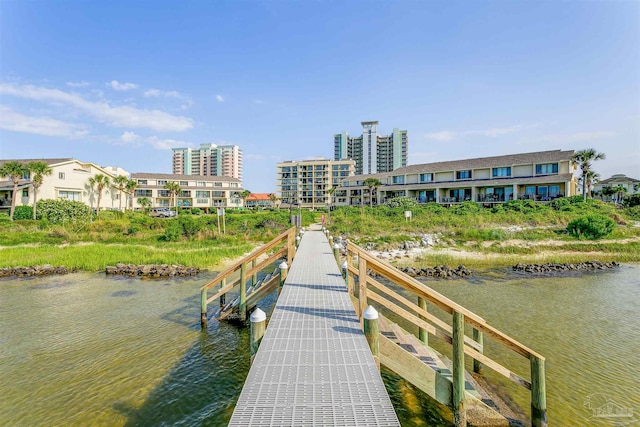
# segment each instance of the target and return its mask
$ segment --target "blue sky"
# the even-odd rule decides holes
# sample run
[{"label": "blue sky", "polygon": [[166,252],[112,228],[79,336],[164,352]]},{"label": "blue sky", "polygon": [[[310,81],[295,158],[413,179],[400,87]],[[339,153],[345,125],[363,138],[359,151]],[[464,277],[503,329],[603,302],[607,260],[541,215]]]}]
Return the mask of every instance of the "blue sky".
[{"label": "blue sky", "polygon": [[595,148],[608,156],[594,166],[604,179],[617,172],[640,179],[640,2],[545,2],[503,1],[452,2],[418,1],[123,1],[93,2],[68,0],[34,1],[0,0],[0,158],[72,157],[106,166],[120,166],[131,172],[171,173],[171,147],[198,146],[202,143],[237,144],[244,150],[244,187],[254,192],[275,192],[275,162],[333,156],[333,134],[345,130],[354,136],[361,133],[360,121],[379,120],[381,133],[390,133],[394,127],[409,130],[409,164],[543,150]]}]

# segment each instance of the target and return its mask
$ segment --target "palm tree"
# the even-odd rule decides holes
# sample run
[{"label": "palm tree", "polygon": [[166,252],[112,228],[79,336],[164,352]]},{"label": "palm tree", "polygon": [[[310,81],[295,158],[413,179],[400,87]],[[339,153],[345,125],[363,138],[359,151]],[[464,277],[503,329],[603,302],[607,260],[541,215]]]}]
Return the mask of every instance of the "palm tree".
[{"label": "palm tree", "polygon": [[147,197],[142,197],[137,200],[138,204],[142,206],[143,210],[146,212],[151,205],[152,204],[151,199],[150,199]]},{"label": "palm tree", "polygon": [[239,193],[240,198],[243,200],[243,206],[247,207],[246,206],[246,200],[251,194],[251,192],[250,191],[246,189]]},{"label": "palm tree", "polygon": [[138,185],[137,181],[133,180],[128,180],[125,186],[125,188],[129,196],[129,205],[131,210],[133,210],[133,199],[135,190],[138,186]]},{"label": "palm tree", "polygon": [[380,180],[376,178],[371,177],[366,179],[365,179],[363,183],[369,188],[370,198],[370,207],[372,207],[373,199],[373,191],[382,184]]},{"label": "palm tree", "polygon": [[51,167],[47,163],[40,161],[35,161],[27,164],[27,168],[31,174],[31,179],[34,190],[33,215],[33,219],[36,220],[37,193],[43,182],[45,175],[50,175],[52,171]]},{"label": "palm tree", "polygon": [[119,210],[122,211],[122,196],[124,191],[125,191],[127,184],[129,180],[127,176],[121,175],[119,175],[114,178],[113,183],[115,184],[119,191]]},{"label": "palm tree", "polygon": [[173,203],[176,212],[177,214],[177,197],[181,192],[182,190],[178,183],[174,181],[170,181],[172,182],[167,182],[164,186],[165,189],[169,191],[171,200]]},{"label": "palm tree", "polygon": [[276,206],[276,202],[278,199],[278,198],[274,193],[270,193],[268,196],[271,202],[272,207],[275,208]]},{"label": "palm tree", "polygon": [[[589,170],[586,175],[586,186],[589,199],[590,198],[592,198],[592,186],[596,184],[600,181],[600,174],[592,170]],[[579,177],[579,183],[582,183],[583,179],[584,181],[584,176]]]},{"label": "palm tree", "polygon": [[614,194],[616,195],[617,204],[622,202],[623,196],[628,191],[626,187],[620,184],[618,185],[612,189]]},{"label": "palm tree", "polygon": [[0,167],[0,176],[4,176],[9,177],[13,184],[13,188],[11,205],[10,212],[10,219],[13,220],[14,213],[16,202],[17,196],[18,186],[20,179],[29,171],[24,164],[16,161],[9,161]]},{"label": "palm tree", "polygon": [[99,213],[100,205],[102,194],[103,189],[110,187],[111,182],[109,177],[105,175],[101,174],[96,174],[95,176],[91,177],[88,181],[90,188],[94,188],[95,187],[98,193],[96,211],[99,218]]},{"label": "palm tree", "polygon": [[587,187],[587,179],[585,179],[592,166],[592,162],[606,158],[605,153],[600,153],[592,148],[576,151],[573,156],[573,161],[576,162],[581,169],[583,178],[582,183],[583,196],[583,200],[586,200],[587,196],[586,185]]}]

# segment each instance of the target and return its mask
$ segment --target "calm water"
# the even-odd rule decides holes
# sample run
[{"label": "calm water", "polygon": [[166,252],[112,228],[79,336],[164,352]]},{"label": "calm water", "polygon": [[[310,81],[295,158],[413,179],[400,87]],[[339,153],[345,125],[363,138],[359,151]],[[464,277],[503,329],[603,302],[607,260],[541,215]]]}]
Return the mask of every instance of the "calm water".
[{"label": "calm water", "polygon": [[[155,281],[124,278],[107,278],[101,274],[75,274],[67,276],[0,281],[0,425],[5,426],[136,426],[157,425],[208,426],[227,425],[248,370],[248,329],[213,321],[206,333],[199,332],[199,289],[209,278]],[[577,278],[505,279],[503,275],[477,277],[470,281],[430,282],[431,286],[485,317],[489,322],[547,356],[548,407],[552,425],[608,425],[604,419],[589,419],[591,411],[585,404],[605,399],[634,410],[640,420],[640,287],[639,266]],[[382,373],[403,425],[445,425],[437,410],[421,394],[388,371]],[[274,302],[274,296],[261,303],[268,313]],[[526,399],[521,392],[515,399]],[[515,355],[513,363],[522,363]]]}]

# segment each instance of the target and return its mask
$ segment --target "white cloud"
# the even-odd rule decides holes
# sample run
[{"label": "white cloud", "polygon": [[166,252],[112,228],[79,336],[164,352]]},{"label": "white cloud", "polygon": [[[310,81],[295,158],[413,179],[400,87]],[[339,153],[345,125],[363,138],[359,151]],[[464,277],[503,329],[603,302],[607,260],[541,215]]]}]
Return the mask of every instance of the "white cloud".
[{"label": "white cloud", "polygon": [[67,86],[76,88],[81,87],[85,87],[90,85],[91,84],[85,81],[80,81],[82,82],[66,82],[66,84]]},{"label": "white cloud", "polygon": [[457,138],[467,136],[480,136],[494,138],[500,136],[517,132],[525,129],[537,127],[539,125],[514,125],[516,126],[497,128],[491,128],[480,130],[458,131],[446,130],[438,131],[440,132],[429,133],[425,135],[426,138],[438,141],[450,141]]},{"label": "white cloud", "polygon": [[141,137],[133,132],[129,131],[126,131],[121,135],[120,140],[125,143],[134,143],[140,141]]},{"label": "white cloud", "polygon": [[46,117],[32,117],[21,114],[14,111],[10,108],[5,106],[0,106],[0,129],[16,132],[27,133],[48,136],[55,136],[78,137],[86,135],[88,132],[77,125]]},{"label": "white cloud", "polygon": [[265,101],[257,99],[256,98],[253,102],[256,104],[264,104],[265,102]]},{"label": "white cloud", "polygon": [[138,85],[137,84],[129,83],[121,83],[116,80],[113,80],[110,82],[106,84],[117,91],[126,91],[134,89],[138,87]]},{"label": "white cloud", "polygon": [[581,142],[586,142],[609,138],[617,135],[613,132],[607,131],[596,131],[592,132],[580,132],[569,134],[552,134],[543,136],[534,140],[534,142],[552,142],[558,145],[569,145]]},{"label": "white cloud", "polygon": [[88,101],[78,94],[69,93],[58,89],[51,89],[30,85],[19,86],[0,82],[0,93],[55,104],[65,104],[85,112],[100,121],[115,127],[146,128],[158,131],[184,131],[193,128],[193,120],[187,117],[174,115],[158,110],[147,110],[129,106],[112,106],[103,101],[99,102]]},{"label": "white cloud", "polygon": [[218,94],[217,96],[216,94],[216,100],[219,102],[224,102],[224,100],[223,96],[222,96]]},{"label": "white cloud", "polygon": [[147,97],[169,97],[181,99],[184,97],[178,92],[176,91],[164,91],[157,89],[153,88],[144,92],[144,96]]}]

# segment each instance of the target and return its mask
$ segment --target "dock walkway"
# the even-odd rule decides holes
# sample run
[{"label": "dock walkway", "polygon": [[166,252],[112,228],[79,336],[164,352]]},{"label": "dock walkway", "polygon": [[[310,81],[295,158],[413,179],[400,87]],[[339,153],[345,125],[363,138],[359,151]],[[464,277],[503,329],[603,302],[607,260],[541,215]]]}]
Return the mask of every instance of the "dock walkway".
[{"label": "dock walkway", "polygon": [[304,234],[281,293],[231,419],[229,426],[400,426],[399,422],[371,353],[340,271],[324,233],[317,226]]}]

